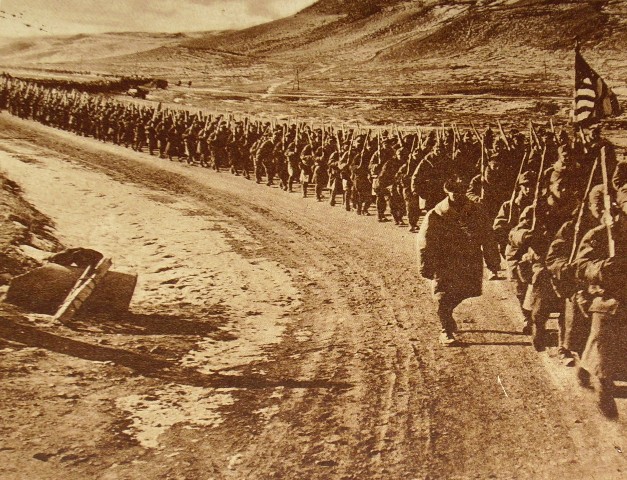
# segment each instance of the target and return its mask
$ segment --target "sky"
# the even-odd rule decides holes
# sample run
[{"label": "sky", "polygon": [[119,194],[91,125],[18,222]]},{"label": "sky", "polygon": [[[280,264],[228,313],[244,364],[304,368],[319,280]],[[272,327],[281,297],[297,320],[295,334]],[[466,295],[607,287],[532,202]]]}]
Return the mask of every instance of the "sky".
[{"label": "sky", "polygon": [[69,34],[123,31],[176,32],[218,30],[243,28],[291,15],[305,7],[315,3],[315,0],[0,0],[0,36],[21,36],[29,34]]}]

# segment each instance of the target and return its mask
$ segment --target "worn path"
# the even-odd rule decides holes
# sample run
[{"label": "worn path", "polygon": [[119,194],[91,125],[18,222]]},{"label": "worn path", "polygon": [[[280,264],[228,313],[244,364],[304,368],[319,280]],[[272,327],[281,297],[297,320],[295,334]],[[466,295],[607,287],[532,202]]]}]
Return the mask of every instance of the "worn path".
[{"label": "worn path", "polygon": [[[136,332],[97,329],[98,321],[82,320],[82,329],[59,329],[37,317],[17,334],[4,319],[0,335],[13,346],[0,354],[11,363],[17,355],[28,355],[33,368],[10,373],[11,385],[2,384],[2,432],[16,426],[23,436],[9,438],[0,450],[0,476],[21,479],[13,464],[45,478],[310,478],[314,479],[567,478],[621,479],[627,472],[625,422],[609,423],[595,411],[591,396],[578,390],[568,372],[546,353],[539,356],[517,331],[519,321],[504,282],[486,282],[486,295],[459,308],[462,348],[441,349],[428,286],[416,277],[414,237],[406,230],[357,215],[233,176],[170,162],[1,115],[0,120],[0,167],[25,185],[26,196],[56,221],[61,238],[81,239],[72,228],[81,216],[69,219],[57,205],[76,200],[80,188],[90,203],[84,214],[99,206],[96,191],[104,190],[99,215],[121,217],[110,225],[136,225],[138,239],[101,222],[100,237],[117,236],[118,254],[132,269],[153,272],[170,266],[184,278],[182,294],[169,296],[161,278],[148,275],[132,308],[147,315],[160,308],[170,315],[185,312],[185,325],[211,322],[215,329],[183,341],[174,329],[137,337]],[[94,374],[83,377],[71,407],[26,398],[29,382],[35,382],[54,363],[60,379],[66,368]],[[51,430],[84,450],[65,462],[55,449],[45,463],[31,457],[46,446],[22,440],[37,434],[37,422],[47,423]],[[230,268],[218,250],[201,254],[197,228],[204,228],[240,272],[258,264],[271,288],[255,287],[223,273]],[[108,359],[104,365],[76,352],[51,348],[43,334],[83,343]],[[25,397],[9,419],[5,414],[16,391]],[[180,223],[164,217],[166,209],[180,212]],[[121,358],[101,352],[103,339]],[[246,293],[247,288],[258,288],[264,299]],[[213,285],[224,301],[211,301]],[[37,395],[44,396],[47,383],[41,380]],[[620,414],[627,415],[625,400],[619,399]],[[89,416],[74,414],[89,404]],[[139,261],[130,252],[144,249]],[[195,290],[206,283],[205,297]],[[152,264],[147,249],[156,251]],[[266,325],[273,338],[263,336]],[[203,415],[188,416],[199,408]]]}]

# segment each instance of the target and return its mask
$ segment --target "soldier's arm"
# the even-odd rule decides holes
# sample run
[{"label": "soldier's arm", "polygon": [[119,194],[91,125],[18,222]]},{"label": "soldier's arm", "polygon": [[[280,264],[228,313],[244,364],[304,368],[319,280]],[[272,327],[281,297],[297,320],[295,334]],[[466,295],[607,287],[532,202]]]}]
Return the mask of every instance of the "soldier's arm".
[{"label": "soldier's arm", "polygon": [[532,204],[524,209],[516,226],[509,232],[509,241],[512,246],[520,249],[528,246],[532,236],[532,231],[531,231],[533,220],[533,216],[535,207]]},{"label": "soldier's arm", "polygon": [[476,216],[477,221],[476,221],[484,259],[487,267],[491,272],[495,273],[500,270],[500,262],[501,260],[495,233],[492,229],[487,215],[481,206],[476,206],[477,215]]},{"label": "soldier's arm", "polygon": [[466,195],[468,199],[475,203],[481,203],[482,199],[481,196],[481,181],[482,183],[481,175],[476,175],[471,181]]},{"label": "soldier's arm", "polygon": [[[496,217],[493,223],[493,230],[498,239],[503,241],[507,240],[509,233],[511,229],[510,219],[511,205],[512,207],[511,201],[507,201],[502,204]],[[512,219],[513,221],[518,219]]]},{"label": "soldier's arm", "polygon": [[570,262],[569,264],[574,233],[574,221],[569,221],[562,226],[551,243],[548,250],[545,261],[546,266],[554,277],[561,281],[570,281],[574,280],[574,272]]},{"label": "soldier's arm", "polygon": [[426,216],[420,229],[417,239],[417,246],[419,273],[424,278],[433,279],[437,269],[437,246],[441,238],[439,238],[437,225],[438,221],[437,217],[432,210]]},{"label": "soldier's arm", "polygon": [[614,279],[611,271],[613,262],[609,257],[608,247],[605,227],[598,227],[587,233],[582,240],[577,252],[574,262],[575,268],[575,274],[578,279],[591,284],[596,284],[604,287],[609,286]]}]

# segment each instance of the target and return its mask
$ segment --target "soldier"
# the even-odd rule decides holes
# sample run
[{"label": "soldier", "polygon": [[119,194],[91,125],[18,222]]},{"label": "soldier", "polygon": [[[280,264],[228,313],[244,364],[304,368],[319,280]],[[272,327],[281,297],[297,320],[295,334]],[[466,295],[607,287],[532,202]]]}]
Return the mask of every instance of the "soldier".
[{"label": "soldier", "polygon": [[467,199],[466,194],[468,186],[460,177],[454,176],[445,182],[444,188],[447,197],[427,213],[419,233],[418,242],[419,271],[422,277],[432,280],[434,298],[437,305],[437,313],[441,326],[440,341],[443,346],[456,346],[454,333],[458,328],[453,316],[453,311],[464,299],[480,296],[482,292],[483,258],[487,255],[489,268],[497,268],[500,261],[491,230],[484,227],[489,224],[482,209]]},{"label": "soldier", "polygon": [[287,125],[283,126],[275,134],[273,157],[276,174],[279,180],[279,185],[282,190],[288,191],[288,185],[289,175],[287,161],[285,154],[285,141]]},{"label": "soldier", "polygon": [[618,413],[613,395],[614,389],[614,380],[621,367],[624,369],[627,350],[627,283],[624,278],[627,267],[627,186],[623,186],[617,191],[616,202],[620,209],[617,220],[611,226],[601,225],[592,230],[583,238],[575,259],[576,276],[587,285],[592,301],[588,310],[591,317],[591,329],[577,374],[581,386],[593,385],[597,394],[597,404],[602,413],[611,419],[617,417]]},{"label": "soldier", "polygon": [[211,134],[209,124],[207,120],[201,130],[199,131],[197,141],[197,154],[201,167],[210,168],[211,156],[209,145],[209,139]]},{"label": "soldier", "polygon": [[545,326],[549,316],[553,312],[560,313],[560,338],[563,338],[564,324],[564,304],[556,295],[551,282],[551,275],[545,264],[548,247],[562,225],[572,217],[576,208],[578,195],[576,189],[577,179],[570,177],[564,172],[554,171],[551,176],[547,195],[539,198],[531,205],[524,210],[517,226],[513,228],[510,234],[510,244],[520,252],[527,252],[520,256],[518,271],[526,272],[524,280],[530,284],[525,299],[525,308],[531,310],[533,345],[537,351],[543,351],[545,347]]},{"label": "soldier", "polygon": [[399,168],[402,163],[394,148],[394,143],[397,141],[392,137],[388,137],[378,141],[383,143],[372,158],[370,164],[371,179],[373,187],[372,190],[377,208],[378,220],[382,222],[388,221],[385,214],[390,198],[391,192],[391,188],[395,181],[395,176]]},{"label": "soldier", "polygon": [[143,148],[146,144],[146,131],[144,125],[139,118],[133,122],[133,135],[134,139],[133,146],[133,150],[141,152],[143,151]]},{"label": "soldier", "polygon": [[317,149],[314,159],[314,164],[312,176],[312,180],[315,185],[315,192],[317,201],[321,202],[323,199],[322,193],[329,181],[327,159],[325,150],[328,150],[328,145],[324,145],[324,147]]},{"label": "soldier", "polygon": [[406,164],[402,169],[402,177],[403,195],[405,202],[405,206],[411,233],[418,233],[418,223],[421,213],[419,196],[412,190],[412,178],[415,171],[422,158],[422,153],[420,149],[415,149],[410,153],[409,158]]},{"label": "soldier", "polygon": [[165,149],[165,154],[170,161],[173,161],[173,156],[180,156],[179,148],[181,141],[181,136],[177,124],[173,123],[170,127],[167,132],[167,141]]},{"label": "soldier", "polygon": [[147,139],[149,153],[151,156],[155,154],[155,151],[158,147],[157,137],[155,125],[153,120],[150,120],[145,127],[145,135]]},{"label": "soldier", "polygon": [[220,168],[228,159],[227,148],[229,137],[229,131],[226,122],[218,120],[214,131],[210,138],[209,145],[213,162],[213,168],[216,172],[220,172]]},{"label": "soldier", "polygon": [[227,148],[231,173],[237,176],[240,175],[240,171],[244,169],[242,152],[241,147],[245,143],[243,125],[240,121],[235,126],[230,136]]},{"label": "soldier", "polygon": [[361,153],[358,155],[358,159],[352,163],[351,168],[352,181],[354,186],[353,191],[355,208],[358,215],[370,215],[369,208],[372,202],[372,185],[369,178],[369,163],[367,157],[368,137],[363,135],[362,140]]},{"label": "soldier", "polygon": [[412,176],[412,193],[421,198],[421,207],[425,210],[429,210],[435,207],[444,197],[442,189],[443,184],[448,174],[448,166],[442,150],[439,144],[435,144],[431,152],[427,153],[418,165]]},{"label": "soldier", "polygon": [[508,241],[511,230],[519,223],[521,213],[534,201],[531,189],[535,184],[536,174],[528,171],[523,173],[518,182],[518,190],[514,199],[503,203],[493,224],[493,230],[495,234],[495,239],[500,246],[499,250],[503,252],[508,268],[508,277],[520,306],[524,317],[524,324],[521,332],[529,336],[532,332],[531,311],[524,308],[524,301],[528,285],[527,276],[519,270],[519,264],[524,251],[518,249]]},{"label": "soldier", "polygon": [[277,130],[267,136],[267,140],[261,144],[260,149],[259,157],[266,175],[266,185],[270,186],[274,185],[274,179],[276,172],[277,165],[276,162],[276,156],[280,147],[281,139],[281,133]]},{"label": "soldier", "polygon": [[337,160],[330,162],[328,166],[328,172],[330,192],[330,205],[335,206],[336,202],[336,198],[338,194],[343,195],[341,170],[338,158]]},{"label": "soldier", "polygon": [[406,213],[403,192],[403,172],[405,168],[405,165],[401,165],[396,175],[394,183],[391,188],[390,201],[390,210],[393,218],[396,225],[400,226],[404,226],[406,225],[403,218]]},{"label": "soldier", "polygon": [[470,200],[483,206],[488,217],[492,223],[498,213],[500,207],[509,197],[511,190],[505,171],[501,157],[496,150],[489,156],[486,167],[483,173],[476,176],[471,180],[467,194]]},{"label": "soldier", "polygon": [[582,354],[589,331],[589,323],[582,311],[588,302],[584,287],[575,277],[575,270],[572,261],[573,249],[578,246],[578,242],[586,233],[600,224],[604,213],[604,199],[603,195],[604,187],[600,184],[592,188],[585,203],[581,208],[579,216],[568,221],[560,228],[549,248],[546,258],[547,267],[552,275],[552,284],[559,297],[565,301],[564,316],[564,330],[558,352],[560,358],[566,366],[573,366],[575,362],[573,353]]},{"label": "soldier", "polygon": [[300,156],[300,182],[301,180],[303,198],[306,198],[308,194],[308,187],[312,180],[313,171],[314,163],[314,148],[310,138],[309,142],[303,149]]},{"label": "soldier", "polygon": [[288,178],[288,191],[293,193],[293,186],[294,182],[298,181],[300,177],[300,153],[305,145],[300,143],[300,134],[295,132],[295,137],[293,141],[289,143],[286,149],[285,154],[287,164]]},{"label": "soldier", "polygon": [[159,155],[160,158],[165,158],[165,155],[167,143],[167,137],[169,128],[164,120],[164,122],[160,122],[156,128],[156,133],[158,145]]},{"label": "soldier", "polygon": [[197,127],[194,121],[185,130],[182,136],[185,152],[186,159],[188,164],[192,164],[196,162],[197,140]]},{"label": "soldier", "polygon": [[343,194],[343,202],[346,211],[351,211],[351,206],[353,199],[353,182],[350,168],[353,160],[351,156],[352,144],[353,143],[351,139],[347,140],[350,144],[348,150],[344,152],[338,164],[338,168],[340,172],[341,186]]}]

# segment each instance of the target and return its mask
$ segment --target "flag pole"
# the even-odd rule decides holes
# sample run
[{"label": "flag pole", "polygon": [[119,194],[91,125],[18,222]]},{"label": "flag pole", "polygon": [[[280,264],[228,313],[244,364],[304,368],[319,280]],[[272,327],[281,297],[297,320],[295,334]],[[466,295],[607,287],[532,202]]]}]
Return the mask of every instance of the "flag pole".
[{"label": "flag pole", "polygon": [[601,154],[601,164],[604,189],[604,204],[605,208],[604,217],[608,238],[608,249],[610,258],[615,256],[615,242],[612,233],[612,228],[613,220],[611,210],[612,206],[611,203],[611,199],[609,191],[609,183],[607,167],[605,146],[601,148],[600,156]]}]

